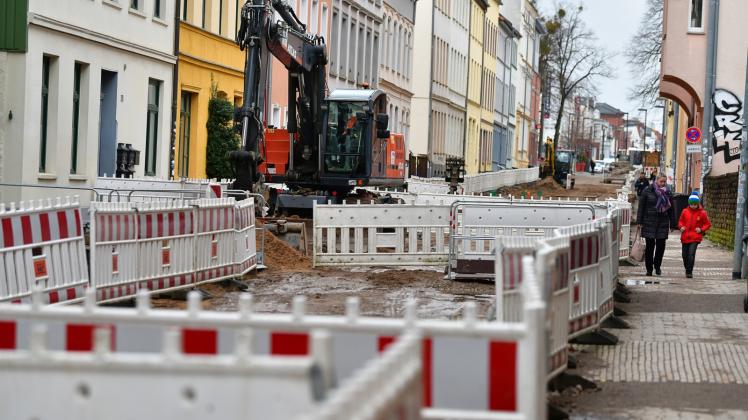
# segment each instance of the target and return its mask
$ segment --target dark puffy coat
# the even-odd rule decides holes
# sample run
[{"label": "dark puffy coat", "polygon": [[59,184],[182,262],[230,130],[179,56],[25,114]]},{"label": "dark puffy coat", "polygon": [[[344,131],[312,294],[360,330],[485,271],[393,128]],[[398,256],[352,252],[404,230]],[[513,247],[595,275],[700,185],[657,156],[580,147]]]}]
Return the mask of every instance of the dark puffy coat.
[{"label": "dark puffy coat", "polygon": [[677,224],[674,218],[674,210],[672,206],[672,198],[668,192],[671,203],[670,209],[665,213],[658,212],[656,208],[657,196],[653,184],[643,190],[639,198],[639,202],[637,216],[637,222],[641,227],[641,237],[651,239],[666,239],[672,226],[673,230]]}]

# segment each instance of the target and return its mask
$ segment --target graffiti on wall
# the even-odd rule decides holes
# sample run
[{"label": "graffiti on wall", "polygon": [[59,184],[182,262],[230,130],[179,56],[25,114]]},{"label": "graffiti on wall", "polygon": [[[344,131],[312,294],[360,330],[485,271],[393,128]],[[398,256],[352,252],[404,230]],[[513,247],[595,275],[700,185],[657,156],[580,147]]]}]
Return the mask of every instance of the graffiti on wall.
[{"label": "graffiti on wall", "polygon": [[[743,124],[743,104],[741,100],[731,92],[723,89],[717,89],[713,97],[714,111],[712,144],[713,150],[713,163],[714,167],[727,165],[734,161],[739,163],[741,147]],[[732,172],[732,170],[727,170],[727,172]]]}]

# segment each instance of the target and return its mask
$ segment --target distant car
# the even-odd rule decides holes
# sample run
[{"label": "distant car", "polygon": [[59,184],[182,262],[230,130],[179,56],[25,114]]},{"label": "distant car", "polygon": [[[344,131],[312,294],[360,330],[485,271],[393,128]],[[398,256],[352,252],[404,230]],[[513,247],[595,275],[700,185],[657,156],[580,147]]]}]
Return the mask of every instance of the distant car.
[{"label": "distant car", "polygon": [[595,165],[594,172],[597,173],[602,173],[604,169],[605,172],[610,172],[611,168],[610,167],[610,162],[607,162],[603,160],[595,160]]}]

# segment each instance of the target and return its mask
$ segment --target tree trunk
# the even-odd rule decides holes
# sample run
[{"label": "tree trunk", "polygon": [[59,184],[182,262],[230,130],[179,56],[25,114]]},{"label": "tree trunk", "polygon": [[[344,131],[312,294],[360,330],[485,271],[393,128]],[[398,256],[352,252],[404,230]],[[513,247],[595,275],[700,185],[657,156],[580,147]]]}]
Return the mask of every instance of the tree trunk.
[{"label": "tree trunk", "polygon": [[566,96],[562,95],[560,99],[560,105],[555,124],[555,129],[554,136],[553,140],[554,152],[558,150],[558,139],[559,141],[561,123],[563,116],[564,107],[566,99]]}]

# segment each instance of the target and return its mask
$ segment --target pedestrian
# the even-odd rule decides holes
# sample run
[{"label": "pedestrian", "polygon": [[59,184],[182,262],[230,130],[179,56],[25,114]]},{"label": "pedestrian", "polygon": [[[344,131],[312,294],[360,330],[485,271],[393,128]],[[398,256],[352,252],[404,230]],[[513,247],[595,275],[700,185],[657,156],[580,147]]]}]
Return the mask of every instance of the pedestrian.
[{"label": "pedestrian", "polygon": [[594,160],[591,160],[590,163],[590,173],[593,174],[595,173],[595,168],[596,164]]},{"label": "pedestrian", "polygon": [[642,191],[647,187],[648,187],[650,183],[646,176],[644,172],[640,172],[639,178],[637,180],[635,184],[635,188],[637,197],[641,196]]},{"label": "pedestrian", "polygon": [[645,188],[640,195],[637,216],[637,222],[641,227],[641,237],[645,238],[646,242],[645,255],[646,275],[651,277],[653,268],[657,275],[661,275],[661,265],[669,232],[676,226],[674,219],[674,210],[672,206],[672,198],[666,184],[667,179],[665,175],[660,174],[656,179],[655,183]]},{"label": "pedestrian", "polygon": [[682,255],[684,266],[687,278],[692,278],[693,269],[695,261],[696,250],[704,235],[709,229],[711,225],[706,212],[701,205],[700,199],[698,192],[694,191],[688,198],[688,207],[682,211],[678,224],[681,233]]}]

